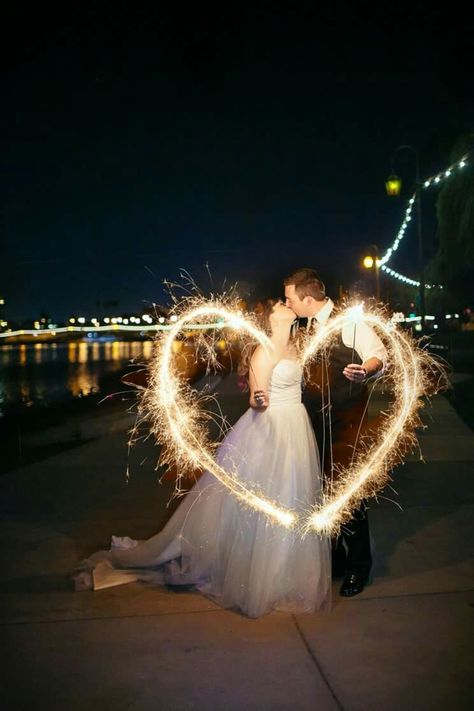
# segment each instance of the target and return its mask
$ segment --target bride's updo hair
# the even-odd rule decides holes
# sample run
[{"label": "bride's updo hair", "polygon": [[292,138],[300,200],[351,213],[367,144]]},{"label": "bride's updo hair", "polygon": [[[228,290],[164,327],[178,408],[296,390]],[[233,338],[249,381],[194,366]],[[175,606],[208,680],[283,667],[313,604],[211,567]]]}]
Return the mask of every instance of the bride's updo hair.
[{"label": "bride's updo hair", "polygon": [[[255,303],[252,310],[255,318],[256,325],[269,336],[271,333],[270,316],[273,312],[274,306],[278,303],[279,299],[275,298],[265,298]],[[242,389],[248,389],[248,376],[250,365],[250,361],[256,346],[254,340],[243,344],[240,361],[237,369],[239,377],[239,387]],[[247,380],[247,387],[244,386]]]}]

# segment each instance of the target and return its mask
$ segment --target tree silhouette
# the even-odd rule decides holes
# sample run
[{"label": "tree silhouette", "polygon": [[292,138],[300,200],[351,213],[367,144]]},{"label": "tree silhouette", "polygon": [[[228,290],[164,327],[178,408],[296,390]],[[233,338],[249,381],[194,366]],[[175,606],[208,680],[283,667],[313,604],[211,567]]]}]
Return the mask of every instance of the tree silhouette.
[{"label": "tree silhouette", "polygon": [[457,170],[450,179],[445,181],[439,193],[436,206],[438,225],[437,237],[438,241],[438,251],[428,266],[427,273],[429,280],[444,284],[450,297],[463,301],[467,298],[472,298],[474,278],[474,167],[471,162],[474,157],[474,133],[460,137],[451,153],[451,163],[458,161],[468,153],[468,163],[464,170]]}]

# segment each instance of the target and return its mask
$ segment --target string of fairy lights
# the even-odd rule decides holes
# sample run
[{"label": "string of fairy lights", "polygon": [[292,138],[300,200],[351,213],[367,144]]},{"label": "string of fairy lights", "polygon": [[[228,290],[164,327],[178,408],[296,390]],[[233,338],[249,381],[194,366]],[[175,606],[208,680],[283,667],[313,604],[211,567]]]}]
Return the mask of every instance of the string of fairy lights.
[{"label": "string of fairy lights", "polygon": [[[419,287],[420,282],[400,273],[387,265],[396,251],[408,228],[412,219],[412,212],[417,196],[416,190],[408,201],[403,220],[395,239],[392,244],[378,262],[378,267],[388,275],[402,282],[412,286]],[[446,169],[425,179],[421,186],[424,190],[438,186],[469,165],[467,154],[459,160],[453,163]],[[425,288],[429,289],[438,288],[442,290],[443,286],[438,284],[425,284]]]},{"label": "string of fairy lights", "polygon": [[[70,318],[68,326],[60,326],[49,324],[47,328],[53,336],[59,333],[73,332],[106,331],[148,331],[167,330],[173,326],[165,324],[165,317],[160,317],[157,323],[153,323],[153,319],[147,314],[142,317],[144,324],[139,317],[121,318],[104,318],[102,327],[96,318],[91,318],[91,325],[85,325],[86,318]],[[417,197],[417,191],[415,191],[408,200],[402,223],[392,244],[381,258],[376,261],[377,267],[389,276],[413,287],[420,287],[420,282],[397,271],[388,265],[394,254],[397,250],[409,227],[412,220],[412,213]],[[439,186],[444,182],[470,165],[468,158],[469,154],[465,154],[462,158],[453,163],[443,170],[425,179],[421,185],[424,190]],[[19,329],[14,331],[5,327],[9,326],[6,321],[0,320],[0,329],[5,328],[5,331],[0,330],[0,339],[21,336],[36,336],[46,330],[39,322],[35,322],[35,329]],[[443,285],[425,283],[425,289],[443,289]],[[4,300],[0,298],[0,305],[4,305]]]}]

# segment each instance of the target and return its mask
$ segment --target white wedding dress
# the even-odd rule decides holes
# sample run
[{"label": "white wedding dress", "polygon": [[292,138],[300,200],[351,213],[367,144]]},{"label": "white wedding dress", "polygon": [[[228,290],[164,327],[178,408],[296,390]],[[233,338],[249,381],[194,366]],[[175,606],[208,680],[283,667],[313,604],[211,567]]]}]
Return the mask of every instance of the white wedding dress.
[{"label": "white wedding dress", "polygon": [[[212,474],[205,472],[184,499],[161,532],[143,542],[113,537],[111,551],[100,551],[81,563],[75,575],[76,589],[98,589],[136,580],[175,585],[191,585],[223,607],[238,609],[250,617],[258,617],[274,609],[309,614],[330,602],[331,577],[330,542],[314,533],[305,536],[272,523],[265,514],[247,507],[236,499]],[[302,368],[298,362],[284,359],[274,367],[269,388],[269,407],[261,412],[250,409],[241,417],[219,446],[216,459],[227,470],[230,463],[237,469],[240,480],[282,506],[303,512],[309,510],[321,497],[321,480],[319,458],[312,425],[301,399]]]}]

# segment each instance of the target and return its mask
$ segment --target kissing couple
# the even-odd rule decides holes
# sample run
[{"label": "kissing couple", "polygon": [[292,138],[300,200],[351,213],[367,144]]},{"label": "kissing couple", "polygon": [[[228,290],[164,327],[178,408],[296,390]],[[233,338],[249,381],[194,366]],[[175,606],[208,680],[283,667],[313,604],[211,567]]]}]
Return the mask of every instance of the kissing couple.
[{"label": "kissing couple", "polygon": [[[304,514],[322,501],[323,489],[332,486],[334,472],[350,463],[367,407],[367,380],[380,374],[386,361],[386,349],[374,331],[364,323],[342,329],[331,352],[311,373],[303,390],[303,369],[297,351],[298,328],[316,329],[330,320],[335,304],[326,296],[324,284],[313,269],[303,267],[284,279],[285,299],[265,299],[256,314],[260,327],[267,333],[273,346],[271,354],[259,346],[242,358],[238,371],[249,379],[249,408],[220,443],[215,459],[222,468],[236,472],[242,484],[284,507]],[[312,532],[303,537],[296,531],[273,524],[265,513],[246,506],[209,472],[204,472],[161,531],[144,542],[112,536],[111,549],[94,553],[80,564],[74,574],[76,590],[97,589],[139,580],[160,585],[191,585],[221,606],[255,618],[276,610],[306,614],[329,606],[333,577],[343,577],[340,594],[347,597],[359,594],[369,580],[372,563],[367,512],[364,502],[335,541]]]}]

